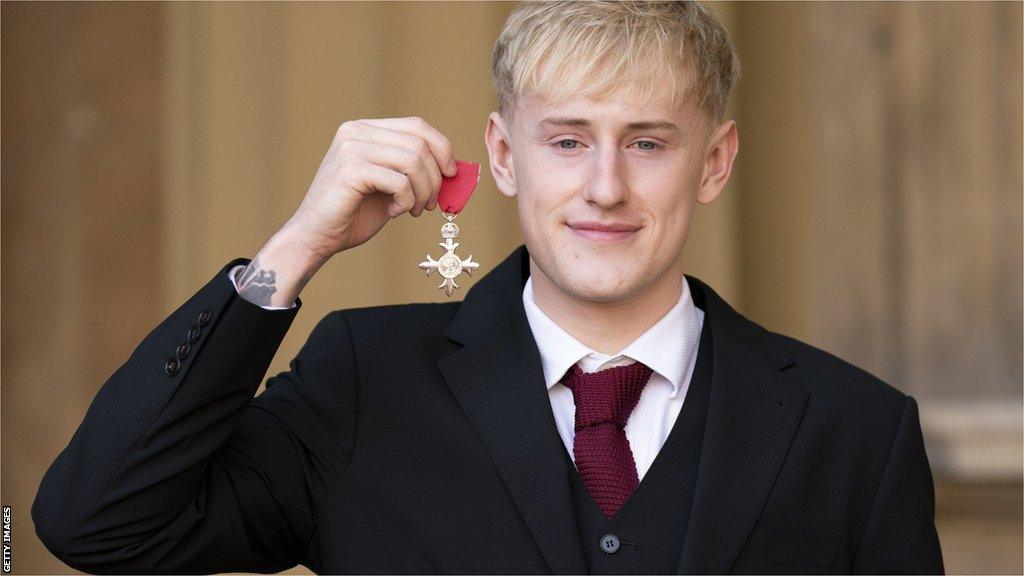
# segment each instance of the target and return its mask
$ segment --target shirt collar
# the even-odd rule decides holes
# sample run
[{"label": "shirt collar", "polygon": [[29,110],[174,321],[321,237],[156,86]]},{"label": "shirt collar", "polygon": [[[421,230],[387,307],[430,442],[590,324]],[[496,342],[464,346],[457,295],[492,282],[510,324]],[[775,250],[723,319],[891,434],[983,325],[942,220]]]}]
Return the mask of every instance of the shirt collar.
[{"label": "shirt collar", "polygon": [[704,313],[695,306],[685,277],[683,277],[680,299],[668,312],[645,332],[615,355],[602,354],[588,347],[569,334],[558,325],[537,306],[533,297],[532,278],[528,278],[523,290],[523,302],[527,317],[539,349],[547,388],[554,386],[571,366],[584,359],[593,364],[616,363],[624,357],[641,362],[668,380],[674,388],[670,396],[675,399],[689,372],[695,357]]}]

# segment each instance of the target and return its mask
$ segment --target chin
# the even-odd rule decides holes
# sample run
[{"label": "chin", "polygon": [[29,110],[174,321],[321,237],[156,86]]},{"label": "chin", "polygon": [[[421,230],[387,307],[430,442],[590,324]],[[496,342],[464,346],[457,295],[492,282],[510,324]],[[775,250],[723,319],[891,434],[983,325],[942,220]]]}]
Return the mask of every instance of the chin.
[{"label": "chin", "polygon": [[531,257],[547,281],[563,293],[581,301],[603,302],[624,300],[634,296],[641,289],[650,270],[638,264],[643,260],[637,258],[635,253],[608,249],[595,249],[591,246],[586,246],[582,249],[558,236],[558,240],[538,239],[533,242],[527,241],[528,251],[532,243],[536,250],[531,250]]},{"label": "chin", "polygon": [[565,292],[577,299],[589,301],[616,301],[625,299],[634,293],[638,279],[631,270],[617,267],[611,262],[590,262],[575,260],[556,283]]}]

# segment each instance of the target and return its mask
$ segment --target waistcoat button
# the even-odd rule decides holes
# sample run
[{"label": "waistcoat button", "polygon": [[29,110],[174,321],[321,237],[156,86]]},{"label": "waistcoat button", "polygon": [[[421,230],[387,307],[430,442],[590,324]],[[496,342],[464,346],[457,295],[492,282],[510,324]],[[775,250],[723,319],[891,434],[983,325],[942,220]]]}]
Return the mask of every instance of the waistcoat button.
[{"label": "waistcoat button", "polygon": [[601,549],[606,553],[613,554],[619,549],[620,545],[619,538],[613,534],[606,534],[601,537],[600,544]]}]

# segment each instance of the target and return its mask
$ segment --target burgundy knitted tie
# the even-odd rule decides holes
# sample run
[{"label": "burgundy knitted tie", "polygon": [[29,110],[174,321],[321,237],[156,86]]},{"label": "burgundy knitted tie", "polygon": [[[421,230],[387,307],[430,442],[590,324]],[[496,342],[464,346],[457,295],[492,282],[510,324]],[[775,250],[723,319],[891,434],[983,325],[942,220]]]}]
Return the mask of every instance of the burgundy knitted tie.
[{"label": "burgundy knitted tie", "polygon": [[575,432],[573,449],[576,466],[585,485],[607,519],[613,517],[626,502],[639,483],[634,457],[624,431],[624,427],[652,373],[652,369],[637,361],[629,365],[613,367],[588,374],[574,364],[561,381],[573,392],[575,407]]}]

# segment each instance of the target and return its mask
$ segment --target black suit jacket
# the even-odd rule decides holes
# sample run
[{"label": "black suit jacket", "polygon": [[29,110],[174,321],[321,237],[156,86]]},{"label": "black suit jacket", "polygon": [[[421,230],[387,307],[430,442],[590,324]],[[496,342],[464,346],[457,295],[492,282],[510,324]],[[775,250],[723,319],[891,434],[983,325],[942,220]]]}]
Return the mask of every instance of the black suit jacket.
[{"label": "black suit jacket", "polygon": [[[572,505],[564,449],[554,423],[537,348],[520,299],[529,272],[527,251],[522,245],[467,293],[464,302],[422,303],[340,310],[323,317],[287,370],[268,379],[265,392],[252,398],[298,309],[268,311],[239,298],[224,272],[246,259],[235,259],[151,332],[101,388],[77,431],[43,478],[32,511],[39,537],[58,558],[78,569],[94,572],[275,572],[300,563],[319,573],[581,573],[584,567]],[[739,315],[702,282],[687,278],[713,336],[713,381],[695,500],[678,569],[679,573],[776,572],[943,572],[934,520],[933,486],[914,399],[829,354],[764,329]]]}]

